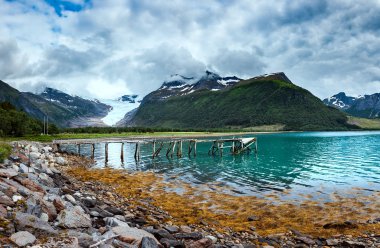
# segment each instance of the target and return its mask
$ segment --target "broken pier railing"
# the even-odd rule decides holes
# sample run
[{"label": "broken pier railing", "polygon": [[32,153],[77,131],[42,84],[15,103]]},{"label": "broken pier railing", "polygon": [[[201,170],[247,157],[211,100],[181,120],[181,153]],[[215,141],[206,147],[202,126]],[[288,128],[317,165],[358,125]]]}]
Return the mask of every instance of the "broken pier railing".
[{"label": "broken pier railing", "polygon": [[[104,143],[105,149],[105,161],[108,162],[108,145],[112,143],[117,143],[121,144],[120,153],[120,158],[123,163],[124,159],[124,143],[135,144],[134,153],[134,157],[137,162],[141,159],[141,145],[148,145],[152,147],[152,151],[151,158],[157,158],[161,153],[165,153],[166,157],[171,158],[174,156],[181,158],[186,152],[189,157],[196,157],[197,153],[197,143],[211,143],[211,146],[208,151],[208,154],[214,156],[222,156],[225,151],[232,155],[236,155],[244,153],[250,153],[253,149],[256,154],[257,152],[257,138],[253,137],[248,138],[229,138],[213,139],[175,138],[155,139],[137,138],[125,139],[121,138],[103,139],[82,139],[60,140],[54,140],[53,145],[57,151],[61,151],[62,145],[77,145],[77,154],[81,155],[81,145],[91,145],[91,158],[94,158],[95,150],[95,145],[98,144]],[[183,150],[187,144],[187,150]]]}]

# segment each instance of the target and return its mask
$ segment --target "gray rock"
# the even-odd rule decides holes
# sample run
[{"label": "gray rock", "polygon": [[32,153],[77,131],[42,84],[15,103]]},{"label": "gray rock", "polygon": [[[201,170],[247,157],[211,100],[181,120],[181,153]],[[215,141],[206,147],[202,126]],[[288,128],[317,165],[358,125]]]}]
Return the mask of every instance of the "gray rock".
[{"label": "gray rock", "polygon": [[165,226],[164,228],[171,233],[175,233],[179,232],[179,228],[175,226],[167,225],[169,226]]},{"label": "gray rock", "polygon": [[152,234],[158,239],[166,238],[169,239],[175,239],[173,235],[168,232],[167,230],[163,229],[145,229]]},{"label": "gray rock", "polygon": [[15,218],[16,229],[20,231],[29,231],[33,233],[38,232],[36,233],[51,234],[57,234],[58,232],[51,227],[48,223],[33,215],[27,213],[23,213],[17,212]]},{"label": "gray rock", "polygon": [[197,240],[202,239],[203,235],[201,233],[197,232],[193,232],[191,233],[180,233],[174,234],[174,237],[178,239],[190,239]]},{"label": "gray rock", "polygon": [[297,237],[294,239],[301,241],[306,244],[309,245],[314,245],[315,243],[315,241],[314,240],[310,238],[305,236],[300,236],[302,237]]},{"label": "gray rock", "polygon": [[141,241],[141,245],[140,248],[157,248],[159,247],[156,241],[153,239],[149,237],[143,237]]},{"label": "gray rock", "polygon": [[89,208],[95,207],[97,201],[94,199],[84,198],[81,200],[84,205]]},{"label": "gray rock", "polygon": [[35,236],[32,234],[26,231],[19,231],[21,232],[14,233],[10,238],[12,242],[13,242],[20,247],[33,244],[36,240]]},{"label": "gray rock", "polygon": [[76,204],[76,201],[74,197],[68,194],[64,196],[66,197],[65,198],[69,201],[74,204]]},{"label": "gray rock", "polygon": [[40,217],[41,220],[47,222],[49,221],[49,217],[48,214],[44,213],[42,213]]},{"label": "gray rock", "polygon": [[333,246],[338,245],[340,241],[337,239],[328,239],[327,238],[326,243],[328,246]]},{"label": "gray rock", "polygon": [[85,213],[83,209],[79,206],[75,206],[75,207],[61,211],[57,218],[58,224],[58,226],[66,228],[82,228],[91,227],[91,221],[90,216]]},{"label": "gray rock", "polygon": [[[11,161],[16,162],[20,162],[21,161],[20,157],[15,155],[11,155],[9,158]],[[9,162],[4,160],[4,164],[10,164],[6,162]]]},{"label": "gray rock", "polygon": [[125,226],[129,227],[130,226],[126,223],[114,217],[107,217],[103,219],[105,221],[106,225],[112,227],[121,226]]},{"label": "gray rock", "polygon": [[20,172],[20,171],[19,167],[15,164],[12,164],[12,167],[15,171]]},{"label": "gray rock", "polygon": [[144,237],[148,237],[155,241],[158,245],[159,244],[155,237],[151,234],[145,231],[140,229],[123,226],[120,226],[112,228],[112,232],[116,235],[120,235],[119,239],[123,241],[124,240],[132,241],[132,244],[137,246],[140,245],[141,242]]},{"label": "gray rock", "polygon": [[34,152],[36,153],[40,150],[38,148],[34,146],[30,146],[29,149],[30,152]]},{"label": "gray rock", "polygon": [[42,151],[46,154],[47,154],[52,151],[52,147],[46,146],[42,148]]},{"label": "gray rock", "polygon": [[37,164],[37,161],[41,155],[39,152],[30,152],[29,155],[30,160],[35,161],[36,161]]},{"label": "gray rock", "polygon": [[109,206],[104,209],[105,210],[115,215],[124,215],[124,211],[118,208],[111,206]]},{"label": "gray rock", "polygon": [[9,169],[0,169],[0,177],[3,177],[10,178],[14,177],[18,175],[18,173],[15,169],[11,168],[7,168]]},{"label": "gray rock", "polygon": [[88,247],[92,244],[93,240],[92,236],[88,235],[90,234],[80,232],[73,230],[69,230],[68,233],[69,236],[72,237],[76,237],[78,240],[79,245],[82,247]]},{"label": "gray rock", "polygon": [[211,242],[215,244],[217,242],[217,238],[213,236],[209,235],[204,237],[209,239],[213,241]]},{"label": "gray rock", "polygon": [[22,173],[26,173],[31,172],[29,173],[34,173],[35,171],[33,167],[29,167],[22,163],[18,166],[20,166],[20,172]]},{"label": "gray rock", "polygon": [[166,247],[172,247],[181,248],[185,248],[185,244],[182,242],[178,240],[172,239],[171,239],[164,238],[160,240],[160,243]]},{"label": "gray rock", "polygon": [[57,157],[55,162],[60,165],[65,165],[66,163],[65,159],[62,157]]},{"label": "gray rock", "polygon": [[0,190],[0,204],[7,206],[12,206],[10,207],[14,206],[14,203],[10,197],[6,195],[2,192]]}]

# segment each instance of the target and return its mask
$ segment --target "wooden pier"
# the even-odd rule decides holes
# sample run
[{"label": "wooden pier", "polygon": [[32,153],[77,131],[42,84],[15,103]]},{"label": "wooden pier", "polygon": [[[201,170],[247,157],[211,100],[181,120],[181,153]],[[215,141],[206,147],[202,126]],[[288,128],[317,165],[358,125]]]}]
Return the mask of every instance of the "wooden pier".
[{"label": "wooden pier", "polygon": [[187,144],[187,156],[192,157],[197,157],[197,143],[210,143],[211,145],[208,151],[208,155],[213,156],[223,156],[226,150],[228,153],[234,155],[245,153],[250,153],[253,145],[255,154],[258,150],[257,143],[257,138],[253,137],[249,138],[239,138],[215,139],[173,138],[159,138],[155,139],[139,138],[124,139],[122,138],[96,139],[81,139],[59,140],[53,140],[53,146],[56,151],[61,151],[62,145],[77,145],[77,154],[81,156],[81,146],[86,145],[91,145],[91,158],[94,159],[95,155],[95,144],[104,144],[105,148],[105,162],[108,163],[108,145],[112,143],[121,144],[120,153],[120,160],[124,162],[124,143],[135,144],[134,155],[134,159],[139,162],[141,158],[141,145],[148,145],[152,147],[151,159],[153,159],[159,156],[163,149],[167,158],[172,158],[175,156],[179,158],[183,157],[183,149]]}]

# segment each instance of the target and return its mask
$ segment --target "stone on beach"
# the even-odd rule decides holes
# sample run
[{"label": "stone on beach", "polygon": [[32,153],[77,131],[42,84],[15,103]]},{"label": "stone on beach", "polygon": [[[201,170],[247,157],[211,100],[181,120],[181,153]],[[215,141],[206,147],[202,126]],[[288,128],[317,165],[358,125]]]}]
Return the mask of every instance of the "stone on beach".
[{"label": "stone on beach", "polygon": [[7,168],[9,169],[0,169],[0,177],[3,177],[10,178],[14,177],[18,175],[18,173],[15,169],[11,168]]},{"label": "stone on beach", "polygon": [[58,226],[66,228],[82,228],[91,227],[91,219],[89,215],[85,213],[83,209],[79,206],[76,206],[71,209],[66,209],[60,212],[57,218],[58,224]]},{"label": "stone on beach", "polygon": [[144,237],[148,237],[154,240],[158,245],[158,242],[155,237],[151,234],[143,230],[135,228],[123,226],[119,226],[111,229],[112,231],[115,235],[119,235],[119,239],[124,242],[129,243],[131,243],[135,245],[139,245]]},{"label": "stone on beach", "polygon": [[17,212],[15,218],[16,229],[20,231],[29,231],[35,233],[35,232],[43,234],[57,234],[58,232],[51,227],[48,223],[35,216],[30,214]]},{"label": "stone on beach", "polygon": [[32,244],[36,241],[36,237],[32,234],[26,231],[20,231],[18,232],[13,234],[9,239],[17,245],[21,247]]}]

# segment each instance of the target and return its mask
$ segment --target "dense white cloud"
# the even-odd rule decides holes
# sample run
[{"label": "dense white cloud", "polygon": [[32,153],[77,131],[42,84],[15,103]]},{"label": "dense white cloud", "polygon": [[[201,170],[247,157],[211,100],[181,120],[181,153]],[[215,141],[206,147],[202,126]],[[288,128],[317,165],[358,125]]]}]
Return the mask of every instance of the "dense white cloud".
[{"label": "dense white cloud", "polygon": [[47,85],[78,95],[101,98],[114,97],[129,93],[146,94],[155,89],[172,74],[178,73],[187,76],[197,75],[208,68],[222,75],[234,75],[245,78],[264,73],[283,71],[296,83],[323,98],[340,91],[356,94],[380,92],[380,14],[380,5],[378,1],[372,0],[361,2],[348,0],[320,1],[292,0],[285,1],[265,0],[254,1],[246,0],[235,1],[213,0],[208,1],[124,0],[71,0],[56,6],[46,3],[58,1],[29,0],[11,1],[0,0],[0,78],[22,90],[32,90]]}]

